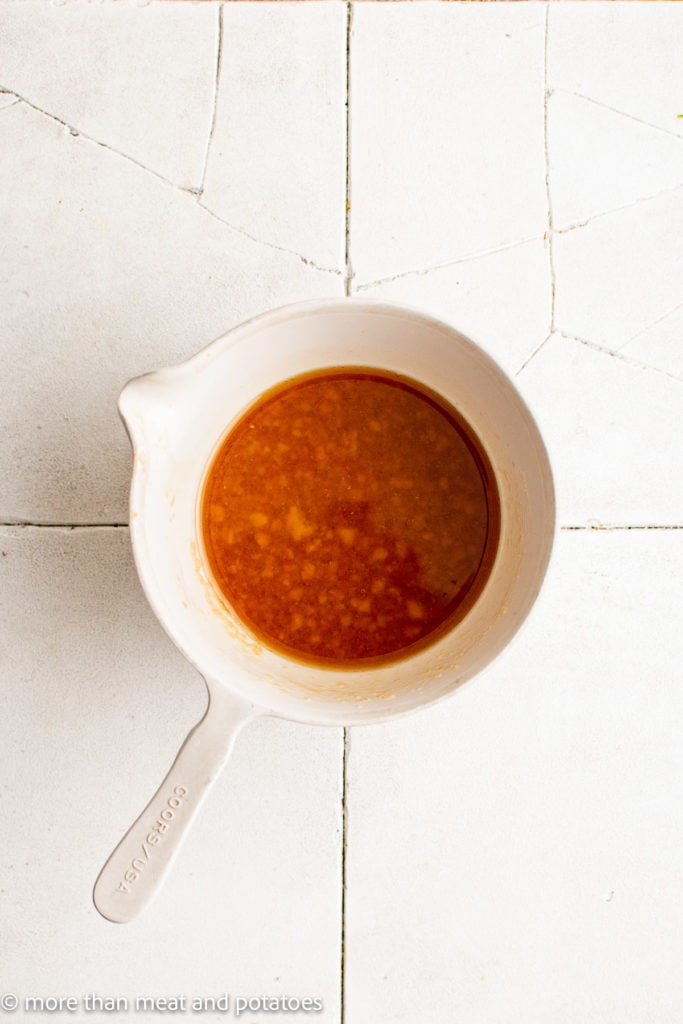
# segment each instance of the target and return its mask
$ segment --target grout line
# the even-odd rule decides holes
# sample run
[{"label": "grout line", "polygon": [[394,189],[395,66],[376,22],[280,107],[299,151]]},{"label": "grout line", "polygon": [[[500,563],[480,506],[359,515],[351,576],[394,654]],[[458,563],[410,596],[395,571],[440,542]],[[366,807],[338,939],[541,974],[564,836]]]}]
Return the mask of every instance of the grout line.
[{"label": "grout line", "polygon": [[73,138],[81,138],[125,160],[154,177],[166,185],[181,193],[188,195],[196,195],[196,189],[179,185],[160,173],[142,163],[133,157],[100,140],[63,120],[63,119],[39,106],[13,90],[6,90],[3,86],[3,91],[11,91],[26,106],[63,127],[67,129]]},{"label": "grout line", "polygon": [[546,4],[544,23],[543,91],[543,132],[544,174],[547,214],[546,228],[544,239],[548,252],[548,259],[550,286],[550,319],[548,332],[546,336],[527,357],[513,376],[518,377],[530,364],[544,348],[555,332],[556,276],[554,261],[554,221],[551,192],[548,117],[548,102],[553,90],[549,89],[548,64],[550,5]]},{"label": "grout line", "polygon": [[[341,893],[340,976],[340,1024],[345,1024],[346,1016],[345,998],[346,994],[345,974],[346,962],[346,915],[347,853],[348,767],[348,759],[350,738],[349,729],[345,726],[343,731],[341,808],[342,818],[341,851]],[[351,197],[350,168],[351,145],[350,141],[351,71],[351,39],[353,12],[352,0],[347,0],[346,11],[346,84],[345,111],[345,208],[344,213],[345,235],[345,252],[344,293],[346,297],[351,297],[353,274],[351,263],[350,229]]]},{"label": "grout line", "polygon": [[679,303],[674,307],[647,324],[632,335],[622,344],[618,348],[613,351],[617,352],[621,352],[634,341],[654,327],[671,316],[680,309],[683,304]]},{"label": "grout line", "polygon": [[351,61],[351,36],[353,12],[352,0],[347,0],[346,37],[346,76],[345,123],[345,256],[344,289],[346,298],[351,295],[353,275],[350,257],[350,229],[351,195],[350,172],[350,75]]},{"label": "grout line", "polygon": [[[20,521],[0,522],[0,528],[33,529],[60,529],[72,531],[76,530],[105,529],[129,529],[129,522],[79,523],[53,522]],[[558,528],[564,531],[655,530],[683,530],[683,523],[679,524],[611,524],[598,523],[594,524],[574,524],[562,525]],[[345,816],[346,806],[346,761],[348,750],[349,737],[345,728],[344,733],[343,778],[343,791],[342,802]]]},{"label": "grout line", "polygon": [[345,1024],[345,995],[346,937],[346,894],[347,878],[346,874],[347,834],[348,788],[348,760],[350,741],[350,735],[348,727],[343,728],[342,779],[342,817],[341,880],[341,932],[340,955],[340,1024]]},{"label": "grout line", "polygon": [[204,191],[211,147],[216,125],[222,62],[223,36],[224,28],[223,3],[220,3],[218,9],[217,52],[212,115],[205,156],[198,192],[198,196],[202,195]]},{"label": "grout line", "polygon": [[680,133],[671,129],[667,129],[622,110],[614,107],[608,104],[585,95],[562,87],[557,87],[556,91],[590,103],[607,110],[617,115],[647,127],[655,131],[661,132],[674,138],[681,140]]},{"label": "grout line", "polygon": [[562,531],[584,531],[603,532],[626,531],[647,531],[651,530],[668,531],[678,531],[683,530],[683,524],[633,525],[607,524],[600,523],[593,525],[589,524],[585,525],[567,525],[558,527]]},{"label": "grout line", "polygon": [[638,369],[646,370],[660,375],[679,383],[683,381],[683,377],[669,372],[651,364],[634,358],[619,350],[606,348],[606,347],[583,337],[558,329],[557,334],[564,339],[578,343],[592,350],[617,360],[622,363]]},{"label": "grout line", "polygon": [[680,190],[682,186],[679,183],[665,188],[657,192],[645,196],[641,196],[634,200],[617,207],[610,208],[599,212],[590,216],[584,220],[568,224],[566,226],[555,229],[555,234],[559,235],[563,234],[567,234],[587,226],[595,221],[611,215],[631,209],[639,205],[657,200],[667,195],[670,195]]},{"label": "grout line", "polygon": [[11,92],[18,96],[18,100],[37,112],[67,129],[73,138],[81,138],[130,163],[158,180],[179,194],[191,197],[195,205],[218,222],[238,234],[261,246],[294,256],[305,265],[321,272],[341,276],[343,271],[336,268],[321,267],[314,261],[297,252],[271,242],[260,239],[245,230],[230,223],[217,214],[202,202],[201,189],[194,187],[186,187],[179,185],[136,159],[102,141],[91,136],[11,90],[0,85],[0,92]]},{"label": "grout line", "polygon": [[544,240],[545,236],[531,235],[512,242],[507,242],[494,247],[475,251],[443,261],[437,264],[421,268],[415,268],[368,282],[364,282],[357,286],[357,291],[363,291],[399,280],[411,276],[422,276],[460,264],[473,262],[537,241]]},{"label": "grout line", "polygon": [[196,200],[196,206],[217,221],[238,235],[244,237],[261,246],[296,257],[306,266],[323,273],[341,276],[343,272],[339,269],[320,266],[312,260],[297,252],[274,243],[259,239],[245,230],[229,222],[217,214],[202,202],[201,195]]},{"label": "grout line", "polygon": [[22,520],[20,521],[0,522],[0,528],[35,529],[62,529],[71,531],[81,529],[127,529],[130,525],[126,522],[80,523],[52,522],[43,522]]},{"label": "grout line", "polygon": [[544,347],[551,338],[553,334],[548,334],[539,345],[537,345],[514,374],[514,377],[518,377],[522,372]]},{"label": "grout line", "polygon": [[548,250],[550,281],[550,323],[548,335],[552,335],[555,329],[555,315],[556,279],[554,261],[554,221],[551,195],[548,120],[548,103],[551,93],[548,84],[548,60],[549,16],[550,8],[547,4],[545,14],[544,57],[544,103],[543,126],[546,200],[547,204],[547,224],[546,235]]}]

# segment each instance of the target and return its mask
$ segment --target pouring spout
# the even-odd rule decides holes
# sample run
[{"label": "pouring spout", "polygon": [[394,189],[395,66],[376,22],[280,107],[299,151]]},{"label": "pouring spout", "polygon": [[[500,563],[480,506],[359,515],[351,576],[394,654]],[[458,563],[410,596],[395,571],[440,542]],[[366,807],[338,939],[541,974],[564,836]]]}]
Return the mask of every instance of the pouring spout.
[{"label": "pouring spout", "polygon": [[166,371],[156,371],[131,379],[123,388],[118,397],[118,409],[134,448],[149,436],[158,437],[170,420],[177,418],[178,408],[177,390],[173,386]]}]

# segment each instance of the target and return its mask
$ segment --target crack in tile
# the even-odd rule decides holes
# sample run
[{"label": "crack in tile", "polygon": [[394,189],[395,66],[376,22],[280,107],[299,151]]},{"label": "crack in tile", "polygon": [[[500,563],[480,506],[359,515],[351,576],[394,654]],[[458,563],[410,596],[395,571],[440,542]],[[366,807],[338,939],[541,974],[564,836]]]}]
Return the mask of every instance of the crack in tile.
[{"label": "crack in tile", "polygon": [[[15,531],[42,530],[61,530],[69,532],[80,530],[117,530],[130,528],[128,522],[99,522],[77,523],[45,522],[22,520],[14,521],[0,522],[0,529],[6,529]],[[683,530],[683,524],[626,524],[604,523],[599,521],[582,524],[566,524],[558,527],[563,531],[591,531],[598,532],[602,531],[655,530]]]},{"label": "crack in tile", "polygon": [[467,262],[471,262],[527,244],[543,240],[544,236],[532,235],[519,240],[483,250],[480,250],[433,265],[423,268],[409,270],[358,285],[355,291],[359,292],[411,276],[423,276],[429,273]]},{"label": "crack in tile", "polygon": [[610,105],[587,96],[583,94],[560,87],[555,87],[553,91],[569,95],[607,110],[613,113],[659,132],[662,132],[675,138],[681,139],[681,135],[679,132],[661,127],[645,120],[637,116],[618,109]]},{"label": "crack in tile", "polygon": [[[24,96],[16,94],[20,102],[68,130],[73,138],[81,138],[125,160],[158,180],[183,196],[191,197],[195,204],[216,220],[236,233],[242,235],[256,244],[294,256],[307,266],[320,272],[341,276],[343,272],[339,269],[322,267],[310,259],[297,252],[260,239],[226,221],[201,202],[201,194],[198,188],[181,186],[123,152],[93,137],[55,115],[33,103]],[[13,90],[3,88],[2,92],[13,92]]]},{"label": "crack in tile", "polygon": [[68,531],[72,531],[82,529],[128,529],[129,525],[127,522],[77,523],[68,523],[47,521],[13,520],[15,521],[0,522],[0,529],[22,530],[45,529],[51,530],[56,529]]},{"label": "crack in tile", "polygon": [[[612,350],[595,342],[572,333],[556,328],[554,332],[546,337],[529,356],[519,369],[515,372],[514,377],[519,376],[530,364],[543,349],[554,335],[578,343],[603,354],[617,359],[622,362],[635,368],[647,370],[663,376],[679,383],[683,382],[683,377],[672,374],[658,367],[622,354],[620,350]],[[660,320],[673,313],[675,309],[666,314]]]},{"label": "crack in tile", "polygon": [[548,64],[550,21],[550,6],[546,5],[544,21],[544,55],[543,78],[543,138],[544,160],[544,176],[547,214],[546,229],[543,240],[548,252],[548,263],[550,283],[550,318],[548,333],[541,343],[533,350],[514,374],[516,378],[523,372],[543,349],[552,336],[555,330],[556,274],[554,262],[554,237],[555,233],[551,190],[548,122],[548,102],[552,92],[549,88],[548,81]]},{"label": "crack in tile", "polygon": [[677,376],[651,364],[635,359],[623,354],[619,351],[610,349],[595,342],[572,333],[557,329],[556,331],[557,335],[567,340],[574,341],[603,354],[638,369],[648,370],[665,377],[678,383],[683,383],[683,377]]},{"label": "crack in tile", "polygon": [[199,196],[196,201],[196,205],[225,227],[259,245],[296,257],[305,265],[320,272],[342,277],[343,271],[336,268],[322,267],[314,261],[291,249],[257,238],[245,230],[229,222],[217,214],[202,202]]},{"label": "crack in tile", "polygon": [[70,124],[54,114],[39,106],[20,94],[15,93],[20,101],[28,107],[67,129],[74,138],[81,138],[129,162],[143,171],[151,175],[180,193],[192,195],[198,194],[196,189],[181,186],[149,167],[143,164],[131,156],[90,135],[79,128]]},{"label": "crack in tile", "polygon": [[570,224],[561,228],[556,228],[554,233],[558,235],[567,233],[584,227],[596,220],[615,213],[630,209],[643,203],[653,201],[668,194],[672,194],[683,188],[683,184],[679,183],[668,187],[650,195],[640,197],[628,203],[595,214],[582,221]]},{"label": "crack in tile", "polygon": [[524,362],[514,374],[514,377],[519,376],[522,372],[532,361],[545,346],[552,336],[552,333],[546,336],[543,340],[530,354]]},{"label": "crack in tile", "polygon": [[662,322],[682,308],[683,303],[679,303],[642,328],[629,338],[614,351],[619,352],[623,351],[628,345],[655,326]]},{"label": "crack in tile", "polygon": [[11,96],[15,97],[12,101],[0,105],[0,112],[10,109],[16,105],[22,102],[21,98],[17,96],[13,93],[8,90],[0,90],[0,97]]},{"label": "crack in tile", "polygon": [[212,114],[205,155],[198,191],[199,196],[203,195],[211,148],[216,125],[218,103],[222,63],[222,54],[224,27],[224,19],[223,2],[218,5],[217,51]]},{"label": "crack in tile", "polygon": [[[551,93],[548,83],[548,62],[550,22],[550,6],[547,4],[545,12],[544,41],[544,71],[543,135],[545,174],[545,184],[547,211],[547,224],[545,240],[548,252],[550,283],[550,313],[549,336],[553,333],[555,326],[556,278],[554,259],[554,223],[551,191],[548,120],[548,103]],[[531,359],[537,353],[532,353]],[[523,365],[518,372],[524,369]]]}]

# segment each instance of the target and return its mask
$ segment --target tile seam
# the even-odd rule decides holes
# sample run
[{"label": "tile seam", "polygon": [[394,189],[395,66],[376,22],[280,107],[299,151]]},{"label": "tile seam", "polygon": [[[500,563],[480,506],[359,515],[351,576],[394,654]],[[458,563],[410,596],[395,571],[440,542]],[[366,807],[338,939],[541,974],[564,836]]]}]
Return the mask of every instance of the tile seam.
[{"label": "tile seam", "polygon": [[548,103],[551,93],[548,82],[548,56],[550,24],[550,8],[547,4],[545,12],[544,47],[543,78],[543,135],[547,216],[546,239],[548,250],[549,271],[550,279],[550,322],[548,336],[552,335],[555,328],[556,278],[554,259],[554,221],[551,190],[548,120]]},{"label": "tile seam", "polygon": [[594,524],[561,525],[558,529],[561,531],[574,532],[613,532],[636,531],[678,531],[683,530],[683,524],[651,524],[647,525],[643,524],[607,524],[600,523]]},{"label": "tile seam", "polygon": [[636,369],[649,371],[679,383],[683,383],[683,378],[651,364],[636,359],[618,349],[612,349],[586,338],[557,327],[555,334],[567,341],[572,341],[592,350],[615,359],[624,364]]},{"label": "tile seam", "polygon": [[614,351],[620,353],[630,345],[634,341],[670,317],[683,307],[683,303],[677,303],[676,305],[647,324],[630,337]]},{"label": "tile seam", "polygon": [[74,138],[80,138],[126,161],[181,195],[189,197],[195,206],[235,233],[248,239],[255,244],[296,257],[305,265],[317,271],[337,276],[343,276],[343,270],[320,266],[313,260],[296,251],[256,237],[243,229],[225,220],[202,202],[202,195],[198,188],[181,186],[129,155],[92,136],[11,90],[1,87],[4,92],[11,92],[18,97],[18,102],[67,129]]},{"label": "tile seam", "polygon": [[46,522],[22,520],[18,521],[13,521],[8,521],[0,522],[0,528],[5,529],[15,529],[22,530],[27,529],[50,530],[64,530],[71,531],[83,529],[85,530],[98,529],[129,529],[129,522],[96,522],[80,523],[58,522]]},{"label": "tile seam", "polygon": [[352,292],[353,273],[351,263],[351,239],[350,235],[351,223],[351,139],[350,135],[351,113],[351,41],[353,10],[352,0],[347,0],[346,7],[346,24],[345,39],[346,43],[345,112],[345,204],[344,215],[345,237],[345,253],[344,288],[345,296],[349,297]]},{"label": "tile seam", "polygon": [[637,116],[585,95],[571,90],[566,89],[560,86],[556,86],[553,91],[593,104],[618,116],[626,118],[651,129],[668,135],[679,140],[683,137],[679,132],[656,125]]},{"label": "tile seam", "polygon": [[[66,531],[105,529],[129,529],[129,522],[105,522],[75,523],[59,522],[7,521],[0,523],[0,528],[24,530],[30,529],[43,530],[68,530]],[[562,531],[590,530],[594,531],[617,530],[683,530],[683,523],[677,524],[658,523],[640,524],[599,523],[595,524],[589,523],[585,524],[562,524],[557,528]]]},{"label": "tile seam", "polygon": [[446,260],[442,262],[422,268],[415,268],[359,284],[355,290],[362,291],[386,284],[411,276],[422,276],[461,264],[473,262],[508,251],[517,247],[544,240],[544,235],[535,234],[527,236],[512,242],[507,242],[497,246],[485,249],[479,250]]},{"label": "tile seam", "polygon": [[311,259],[296,251],[256,237],[245,230],[229,222],[217,214],[197,197],[196,206],[230,230],[258,245],[295,257],[306,266],[321,273],[341,276],[344,271],[334,268],[320,266]]},{"label": "tile seam", "polygon": [[191,187],[186,187],[179,184],[166,177],[159,172],[139,161],[134,157],[89,134],[78,127],[66,121],[13,90],[3,87],[3,92],[11,93],[16,96],[18,101],[46,118],[67,129],[73,138],[80,138],[130,163],[176,191],[186,195],[196,196],[197,190]]},{"label": "tile seam", "polygon": [[197,194],[201,197],[204,193],[210,155],[216,124],[222,64],[223,34],[224,30],[223,3],[218,4],[217,47],[216,65],[214,83],[214,92],[212,106],[212,114],[200,182]]},{"label": "tile seam", "polygon": [[[351,44],[353,17],[353,0],[346,1],[345,50],[345,172],[344,221],[344,295],[349,298],[352,293],[353,274],[351,260]],[[340,1024],[346,1024],[346,968],[347,938],[346,934],[347,852],[348,837],[347,826],[348,800],[348,760],[350,735],[348,727],[344,727],[342,745],[341,840],[341,886],[339,971],[340,975],[339,1016]]]},{"label": "tile seam", "polygon": [[683,188],[683,183],[678,183],[660,190],[660,191],[639,197],[632,201],[623,205],[600,211],[583,220],[568,224],[564,227],[556,228],[554,234],[559,235],[568,234],[586,227],[595,221],[615,214],[629,210],[644,203],[653,202],[668,195],[675,193]]},{"label": "tile seam", "polygon": [[348,833],[347,828],[348,806],[348,761],[350,741],[350,732],[348,727],[343,727],[342,767],[342,798],[341,802],[342,824],[341,847],[341,919],[340,952],[340,1024],[345,1024],[346,1018],[346,954],[347,950],[346,927],[347,859]]}]

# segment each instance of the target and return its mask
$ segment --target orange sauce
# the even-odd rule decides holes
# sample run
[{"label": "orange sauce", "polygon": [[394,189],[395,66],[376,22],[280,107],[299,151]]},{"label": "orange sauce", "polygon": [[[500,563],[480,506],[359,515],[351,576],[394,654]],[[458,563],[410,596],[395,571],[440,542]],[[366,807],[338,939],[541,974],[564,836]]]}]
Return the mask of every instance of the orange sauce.
[{"label": "orange sauce", "polygon": [[223,438],[209,468],[201,495],[200,520],[204,548],[216,587],[246,625],[266,645],[290,657],[317,665],[356,668],[391,662],[425,647],[462,619],[479,596],[492,567],[499,539],[500,503],[494,474],[482,444],[461,415],[438,395],[414,381],[383,370],[340,368],[307,374],[273,388],[254,403]]}]

